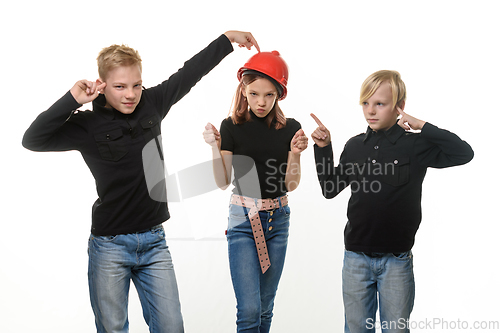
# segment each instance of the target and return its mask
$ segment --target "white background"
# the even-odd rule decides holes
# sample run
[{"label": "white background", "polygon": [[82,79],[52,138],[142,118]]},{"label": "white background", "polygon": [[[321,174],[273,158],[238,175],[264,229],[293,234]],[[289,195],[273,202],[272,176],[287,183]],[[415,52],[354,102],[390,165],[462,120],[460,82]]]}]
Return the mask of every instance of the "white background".
[{"label": "white background", "polygon": [[[90,231],[91,207],[96,198],[94,181],[79,153],[33,153],[21,147],[22,136],[35,117],[62,96],[78,79],[97,79],[96,57],[101,48],[119,42],[138,49],[143,59],[144,87],[154,86],[182,67],[182,63],[224,32],[231,29],[251,31],[264,51],[278,50],[290,66],[289,95],[280,105],[287,116],[297,119],[309,136],[316,126],[309,113],[314,112],[331,131],[337,159],[346,141],[367,128],[358,101],[360,85],[370,73],[382,69],[398,69],[409,91],[405,112],[456,133],[473,147],[476,156],[469,165],[441,170],[430,169],[423,186],[423,220],[413,249],[417,292],[412,320],[416,326],[435,321],[434,329],[440,332],[439,320],[453,327],[459,320],[471,326],[477,321],[499,321],[498,261],[498,142],[499,88],[498,7],[496,1],[180,1],[32,1],[2,2],[0,27],[2,79],[0,85],[2,112],[2,181],[0,261],[0,332],[95,332],[87,285],[87,239]],[[288,255],[275,306],[273,333],[318,332],[341,332],[343,328],[343,308],[341,294],[341,273],[348,190],[332,200],[323,199],[315,174],[312,142],[302,156],[303,177],[300,187],[290,194],[292,213]],[[165,225],[178,280],[186,332],[235,332],[235,301],[229,276],[226,241],[224,235],[230,191],[214,191],[204,196],[170,205],[172,218]],[[209,160],[211,151],[200,135],[208,120],[218,126],[228,112],[237,83],[236,70],[255,52],[237,48],[172,109],[164,121],[162,131],[169,173]],[[129,312],[131,332],[147,332],[135,290],[132,286]]]}]

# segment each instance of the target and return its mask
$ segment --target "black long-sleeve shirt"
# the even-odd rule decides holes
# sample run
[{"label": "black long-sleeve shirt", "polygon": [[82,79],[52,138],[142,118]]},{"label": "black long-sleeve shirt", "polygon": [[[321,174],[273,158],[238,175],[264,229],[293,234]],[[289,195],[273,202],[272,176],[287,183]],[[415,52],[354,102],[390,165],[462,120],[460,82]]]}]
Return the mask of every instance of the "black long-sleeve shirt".
[{"label": "black long-sleeve shirt", "polygon": [[224,57],[234,50],[226,35],[222,35],[188,61],[169,79],[154,87],[143,90],[140,102],[132,114],[126,115],[114,109],[105,108],[106,102],[104,94],[99,96],[93,101],[93,111],[73,111],[80,107],[69,91],[47,110],[39,115],[26,132],[23,138],[23,146],[33,151],[60,151],[79,150],[96,181],[98,197],[92,208],[92,225],[91,232],[96,235],[109,235],[124,234],[144,230],[165,221],[169,218],[166,196],[161,139],[161,122],[172,106],[188,93],[193,86],[205,75],[209,73]]},{"label": "black long-sleeve shirt", "polygon": [[285,195],[288,191],[285,184],[285,179],[289,152],[292,138],[301,127],[300,123],[292,118],[287,118],[285,127],[277,130],[272,123],[270,128],[265,121],[267,117],[259,118],[250,110],[251,120],[241,124],[234,124],[230,117],[223,120],[220,127],[221,143],[221,149],[234,153],[232,161],[234,170],[233,193],[254,198],[275,198]]},{"label": "black long-sleeve shirt", "polygon": [[318,178],[325,198],[332,198],[339,194],[343,189],[350,185],[351,191],[347,214],[348,218],[344,233],[345,247],[349,251],[366,252],[396,253],[408,251],[412,248],[417,230],[421,221],[421,202],[422,184],[428,167],[442,168],[465,164],[473,158],[473,151],[469,145],[454,134],[426,122],[420,133],[409,133],[396,124],[386,131],[373,132],[368,126],[367,132],[351,138],[346,144],[337,167],[334,167],[332,145],[321,148],[315,144],[314,148]]}]

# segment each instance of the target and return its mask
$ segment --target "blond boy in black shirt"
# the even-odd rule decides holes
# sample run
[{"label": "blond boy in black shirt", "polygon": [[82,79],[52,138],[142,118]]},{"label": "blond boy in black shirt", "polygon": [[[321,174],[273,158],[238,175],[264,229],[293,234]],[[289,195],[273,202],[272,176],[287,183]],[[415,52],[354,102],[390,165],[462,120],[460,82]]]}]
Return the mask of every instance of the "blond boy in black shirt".
[{"label": "blond boy in black shirt", "polygon": [[[345,247],[343,274],[343,296],[345,311],[345,332],[358,333],[375,332],[375,326],[380,326],[383,332],[409,332],[408,321],[413,307],[415,288],[413,272],[413,261],[411,249],[421,220],[421,203],[422,183],[428,167],[442,168],[465,164],[473,158],[473,152],[470,146],[454,134],[405,113],[406,88],[398,72],[384,70],[373,73],[362,84],[360,100],[368,127],[367,131],[350,139],[346,144],[337,167],[334,163],[329,131],[315,115],[311,114],[319,127],[312,133],[318,177],[325,198],[333,198],[348,186],[352,187],[348,208],[348,221],[344,231]],[[375,325],[376,308],[380,308],[380,325]],[[421,131],[415,133],[408,130]]]}]

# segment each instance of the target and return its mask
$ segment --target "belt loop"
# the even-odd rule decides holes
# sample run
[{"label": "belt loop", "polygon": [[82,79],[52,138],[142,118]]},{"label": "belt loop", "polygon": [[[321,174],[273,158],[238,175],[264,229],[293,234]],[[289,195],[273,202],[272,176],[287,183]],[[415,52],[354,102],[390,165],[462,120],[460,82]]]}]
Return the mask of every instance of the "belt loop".
[{"label": "belt loop", "polygon": [[284,209],[283,210],[282,200],[281,202],[282,197],[279,197],[278,199],[279,205],[279,209],[280,213],[282,213]]}]

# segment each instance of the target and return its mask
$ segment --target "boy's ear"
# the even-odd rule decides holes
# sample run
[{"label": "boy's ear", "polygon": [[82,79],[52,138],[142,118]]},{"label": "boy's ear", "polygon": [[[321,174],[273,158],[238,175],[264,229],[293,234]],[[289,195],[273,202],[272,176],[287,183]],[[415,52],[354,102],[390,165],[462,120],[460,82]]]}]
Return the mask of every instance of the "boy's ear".
[{"label": "boy's ear", "polygon": [[[399,105],[398,106],[400,109],[404,111],[405,105],[405,101],[401,101]],[[397,108],[396,110],[399,116],[399,111],[397,111]]]},{"label": "boy's ear", "polygon": [[405,106],[405,101],[402,101],[399,106],[401,110],[405,111],[404,110]]},{"label": "boy's ear", "polygon": [[[99,77],[96,81],[97,86],[99,86],[103,84],[105,82],[100,78]],[[104,93],[104,91],[105,87],[98,92],[100,93]]]}]

